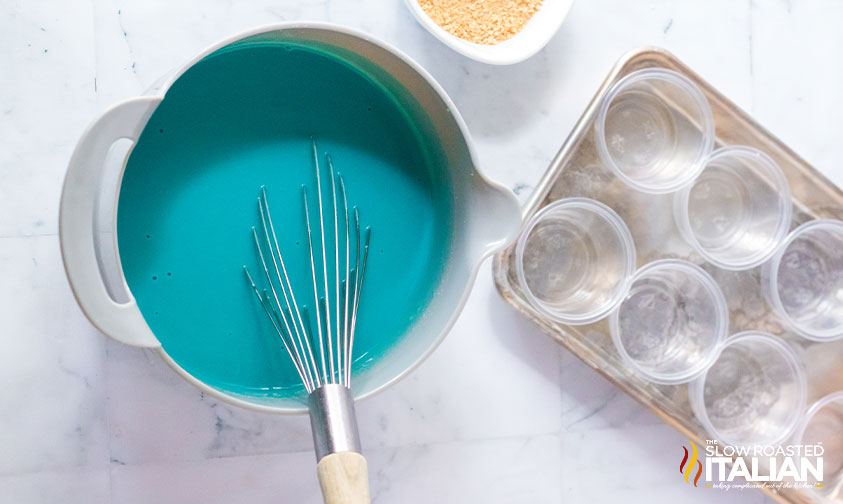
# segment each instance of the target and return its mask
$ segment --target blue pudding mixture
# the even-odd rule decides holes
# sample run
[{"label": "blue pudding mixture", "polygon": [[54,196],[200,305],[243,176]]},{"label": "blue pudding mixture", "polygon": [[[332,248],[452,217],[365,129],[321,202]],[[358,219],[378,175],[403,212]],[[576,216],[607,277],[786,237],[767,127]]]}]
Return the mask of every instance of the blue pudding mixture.
[{"label": "blue pudding mixture", "polygon": [[372,228],[372,243],[360,305],[354,351],[353,372],[359,372],[390,351],[423,312],[440,283],[449,251],[453,199],[439,145],[427,145],[399,99],[358,69],[317,47],[289,44],[265,44],[218,52],[194,65],[174,83],[144,129],[128,160],[119,194],[117,229],[120,258],[127,283],[144,317],[168,354],[192,375],[221,390],[252,396],[293,397],[304,391],[294,367],[245,278],[243,264],[265,285],[250,228],[260,225],[256,199],[265,184],[279,241],[299,304],[314,305],[301,187],[307,184],[313,212],[316,208],[311,136],[317,140],[321,164],[329,152],[336,171],[344,176],[350,205],[359,206],[362,224]]}]

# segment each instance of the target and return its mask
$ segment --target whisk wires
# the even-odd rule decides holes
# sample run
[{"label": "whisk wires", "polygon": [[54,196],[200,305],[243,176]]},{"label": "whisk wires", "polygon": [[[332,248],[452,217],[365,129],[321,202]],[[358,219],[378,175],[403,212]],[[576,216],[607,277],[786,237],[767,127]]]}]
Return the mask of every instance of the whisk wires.
[{"label": "whisk wires", "polygon": [[[361,243],[361,230],[359,212],[356,206],[350,213],[344,178],[339,174],[335,174],[331,158],[327,157],[327,168],[330,179],[331,213],[324,209],[321,171],[315,140],[313,151],[318,207],[319,232],[315,234],[311,222],[311,215],[307,187],[303,185],[302,192],[310,266],[310,281],[314,304],[315,332],[310,320],[310,311],[307,306],[298,304],[278,240],[269,206],[266,189],[262,186],[258,202],[260,226],[251,228],[267,287],[261,289],[247,267],[243,266],[246,277],[260,304],[281,341],[308,393],[326,384],[340,384],[349,388],[351,379],[352,351],[361,291],[365,272],[372,230],[366,228],[365,241]],[[329,218],[333,214],[333,226],[327,226],[329,235],[333,230],[333,243],[326,243],[326,214]],[[354,240],[354,263],[352,268],[351,245],[352,235]],[[333,271],[329,268],[328,257],[332,253]],[[329,282],[332,272],[334,278]]]}]

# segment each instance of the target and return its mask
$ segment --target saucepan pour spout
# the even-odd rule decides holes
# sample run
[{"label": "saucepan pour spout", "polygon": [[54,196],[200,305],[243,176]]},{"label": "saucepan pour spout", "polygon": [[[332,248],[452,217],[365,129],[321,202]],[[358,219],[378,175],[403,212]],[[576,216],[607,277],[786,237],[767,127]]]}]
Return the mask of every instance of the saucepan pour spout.
[{"label": "saucepan pour spout", "polygon": [[472,217],[473,221],[477,223],[475,230],[476,235],[472,241],[479,247],[479,255],[485,257],[510,244],[517,238],[522,222],[520,204],[512,191],[496,182],[491,181],[477,171],[472,178],[470,186],[471,199],[468,210]]}]

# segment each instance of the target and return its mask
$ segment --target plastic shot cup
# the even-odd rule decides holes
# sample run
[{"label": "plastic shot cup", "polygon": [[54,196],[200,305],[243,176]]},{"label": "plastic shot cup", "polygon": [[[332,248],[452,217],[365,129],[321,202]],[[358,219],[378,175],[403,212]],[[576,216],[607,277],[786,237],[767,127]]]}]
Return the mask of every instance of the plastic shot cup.
[{"label": "plastic shot cup", "polygon": [[805,372],[791,347],[775,336],[761,331],[745,331],[727,338],[713,364],[702,374],[689,384],[688,392],[690,404],[696,416],[712,438],[732,446],[750,446],[754,445],[775,446],[787,439],[793,432],[805,411],[806,393],[807,386]]},{"label": "plastic shot cup", "polygon": [[718,355],[719,348],[727,336],[729,314],[725,297],[714,279],[698,266],[682,260],[666,259],[652,262],[639,269],[633,276],[626,297],[610,316],[609,323],[612,340],[624,361],[647,380],[655,383],[671,385],[688,382],[706,370]]},{"label": "plastic shot cup", "polygon": [[792,213],[791,193],[786,179],[780,168],[770,157],[754,148],[739,146],[729,146],[714,151],[707,160],[703,170],[691,185],[677,192],[674,198],[674,215],[681,234],[706,261],[728,270],[746,270],[760,265],[770,258],[786,236],[790,225]]},{"label": "plastic shot cup", "polygon": [[610,89],[601,104],[595,123],[596,146],[600,159],[620,180],[639,191],[655,194],[670,193],[690,183],[702,169],[704,160],[714,147],[715,125],[709,104],[701,90],[681,74],[665,69],[645,69],[631,73],[620,80]]},{"label": "plastic shot cup", "polygon": [[[821,398],[809,407],[794,436],[794,444],[805,446],[812,445],[812,452],[816,452],[816,447],[821,445],[821,450],[823,462],[823,478],[821,482],[808,480],[815,485],[811,490],[819,502],[838,502],[843,495],[843,391],[839,391]],[[815,483],[820,483],[823,487],[817,487]]]},{"label": "plastic shot cup", "polygon": [[635,270],[636,258],[634,243],[629,230],[621,218],[607,206],[595,200],[577,197],[558,200],[546,206],[529,220],[516,245],[515,257],[517,278],[526,298],[536,309],[553,320],[571,325],[589,324],[603,318],[625,297],[629,280]]},{"label": "plastic shot cup", "polygon": [[766,299],[778,315],[782,318],[799,334],[808,339],[821,342],[843,338],[843,221],[821,219],[804,223],[789,234],[782,245],[768,262],[762,266],[762,288]]}]

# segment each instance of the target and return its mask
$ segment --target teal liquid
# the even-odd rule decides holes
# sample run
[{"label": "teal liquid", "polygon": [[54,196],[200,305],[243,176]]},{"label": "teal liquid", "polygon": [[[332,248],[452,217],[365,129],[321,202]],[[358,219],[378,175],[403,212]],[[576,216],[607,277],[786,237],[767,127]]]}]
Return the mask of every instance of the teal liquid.
[{"label": "teal liquid", "polygon": [[[299,304],[308,306],[315,329],[314,305],[301,185],[309,186],[311,213],[317,210],[311,136],[317,140],[322,165],[326,151],[346,183],[349,205],[359,206],[362,224],[372,228],[372,240],[355,335],[353,373],[359,373],[390,351],[424,310],[441,281],[448,252],[452,200],[438,145],[427,145],[397,98],[352,66],[313,47],[267,45],[218,52],[195,65],[175,82],[146,126],[128,161],[120,190],[117,226],[119,251],[126,280],[148,324],[168,354],[190,374],[223,391],[258,397],[290,397],[302,395],[304,390],[287,353],[247,281],[241,266],[246,265],[261,285],[266,286],[250,229],[254,224],[260,231],[257,201],[261,185],[266,186],[278,238]],[[329,179],[323,178],[324,197],[329,197]],[[333,250],[332,232],[328,229],[328,251]]]}]

